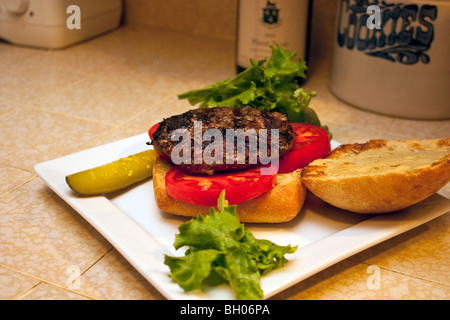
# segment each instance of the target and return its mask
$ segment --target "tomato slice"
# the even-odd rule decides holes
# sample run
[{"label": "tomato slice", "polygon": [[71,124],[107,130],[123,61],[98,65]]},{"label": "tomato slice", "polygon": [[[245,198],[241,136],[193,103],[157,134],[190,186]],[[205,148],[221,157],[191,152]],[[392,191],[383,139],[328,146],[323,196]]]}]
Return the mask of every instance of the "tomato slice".
[{"label": "tomato slice", "polygon": [[292,149],[280,159],[278,173],[288,173],[304,167],[314,160],[324,157],[330,152],[331,148],[328,133],[322,128],[310,124],[298,123],[290,123],[297,135]]},{"label": "tomato slice", "polygon": [[[151,140],[153,140],[153,136],[158,127],[159,127],[159,123],[156,123],[149,129],[148,134]],[[170,162],[172,162],[171,161],[170,157],[166,155],[161,153],[157,150],[155,148],[155,151],[158,155],[160,157]]]},{"label": "tomato slice", "polygon": [[276,173],[261,175],[261,167],[257,167],[247,170],[232,172],[214,174],[213,176],[193,175],[186,173],[178,167],[174,165],[167,173],[165,179],[167,194],[175,199],[189,203],[206,206],[216,206],[218,198],[222,190],[225,190],[226,198],[230,205],[236,204],[259,196],[272,189],[276,181]]},{"label": "tomato slice", "polygon": [[[218,198],[223,189],[226,193],[226,198],[231,205],[255,198],[271,190],[276,182],[276,173],[288,173],[304,167],[314,160],[325,156],[331,151],[330,142],[327,132],[321,128],[313,125],[300,123],[290,123],[297,135],[292,149],[280,159],[278,172],[273,171],[269,174],[261,174],[261,166],[246,170],[222,173],[217,173],[211,176],[201,175],[193,175],[185,172],[177,166],[172,167],[167,173],[165,179],[167,194],[171,197],[178,200],[193,204],[207,206],[216,206]],[[149,134],[151,139],[159,124],[150,127]]]},{"label": "tomato slice", "polygon": [[155,131],[156,131],[159,126],[159,123],[154,124],[150,129],[149,128],[148,134],[151,140],[153,140],[153,135]]}]

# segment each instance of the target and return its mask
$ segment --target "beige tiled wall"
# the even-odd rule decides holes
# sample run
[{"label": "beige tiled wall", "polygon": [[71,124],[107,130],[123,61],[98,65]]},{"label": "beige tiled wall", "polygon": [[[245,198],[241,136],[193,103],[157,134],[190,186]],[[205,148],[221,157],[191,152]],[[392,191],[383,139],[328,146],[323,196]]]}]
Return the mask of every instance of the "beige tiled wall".
[{"label": "beige tiled wall", "polygon": [[199,35],[205,35],[216,38],[226,39],[230,40],[235,38],[237,0],[163,0],[124,0],[125,4],[125,22],[128,24],[139,25],[151,27],[157,27]]},{"label": "beige tiled wall", "polygon": [[[155,27],[177,31],[181,31],[193,34],[228,40],[234,40],[236,36],[236,23],[238,0],[155,0],[124,0],[124,20],[126,24],[151,27]],[[311,31],[311,50],[310,67],[316,69],[322,67],[326,70],[330,62],[336,11],[338,0],[313,0],[313,9]]]}]

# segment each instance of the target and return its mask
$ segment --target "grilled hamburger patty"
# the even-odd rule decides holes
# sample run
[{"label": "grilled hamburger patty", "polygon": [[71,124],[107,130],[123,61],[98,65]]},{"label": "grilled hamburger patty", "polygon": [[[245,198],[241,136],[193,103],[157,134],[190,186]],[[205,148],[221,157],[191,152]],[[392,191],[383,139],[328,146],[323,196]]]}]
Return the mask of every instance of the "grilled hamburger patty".
[{"label": "grilled hamburger patty", "polygon": [[[175,130],[180,129],[187,130],[190,138],[190,162],[178,164],[181,168],[190,173],[197,174],[211,174],[222,171],[232,171],[246,169],[256,164],[260,164],[262,160],[272,156],[272,134],[271,129],[277,129],[279,137],[278,149],[280,157],[287,153],[292,147],[296,136],[285,115],[277,112],[268,112],[248,107],[237,108],[225,107],[217,107],[215,108],[203,108],[190,110],[182,114],[173,116],[162,121],[153,135],[152,145],[160,153],[170,157],[173,149],[181,140],[172,139]],[[221,151],[218,147],[214,149],[222,152],[222,161],[206,161],[202,156],[199,164],[198,152],[203,152],[207,146],[215,142],[213,137],[212,141],[202,141],[201,151],[194,145],[194,128],[196,123],[198,129],[201,122],[202,138],[207,129],[217,129],[221,132],[222,140]],[[255,137],[245,139],[245,155],[238,150],[239,139],[234,139],[234,159],[227,158],[226,147],[226,137],[230,130],[226,129],[231,129],[236,133],[241,129],[250,136],[251,132],[257,133]],[[267,150],[260,150],[260,141],[263,137],[266,142]],[[259,129],[267,129],[267,139],[261,135]],[[254,140],[258,141],[255,151]],[[197,152],[197,159],[194,153]],[[215,156],[215,151],[211,154]]]}]

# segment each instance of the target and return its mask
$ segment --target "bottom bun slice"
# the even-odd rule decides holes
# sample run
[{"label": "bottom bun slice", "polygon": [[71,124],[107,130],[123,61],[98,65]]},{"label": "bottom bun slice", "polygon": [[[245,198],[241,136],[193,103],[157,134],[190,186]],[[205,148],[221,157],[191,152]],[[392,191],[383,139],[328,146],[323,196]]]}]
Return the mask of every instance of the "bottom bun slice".
[{"label": "bottom bun slice", "polygon": [[447,184],[450,178],[450,138],[442,139],[388,140],[372,140],[365,143],[359,143],[342,145],[331,152],[326,158],[315,160],[302,170],[302,181],[310,191],[323,200],[339,208],[360,213],[385,213],[403,209],[421,201],[438,191]]},{"label": "bottom bun slice", "polygon": [[[298,215],[303,205],[306,194],[306,189],[300,178],[300,169],[291,173],[285,174],[278,174],[274,188],[268,192],[256,198],[237,204],[237,212],[241,222],[262,223],[275,223],[286,222],[291,220]],[[210,207],[192,204],[177,200],[169,196],[166,191],[165,180],[165,176],[172,166],[170,163],[158,157],[153,168],[153,183],[156,203],[159,209],[165,212],[181,216],[196,217],[199,213],[205,215],[209,214]]]}]

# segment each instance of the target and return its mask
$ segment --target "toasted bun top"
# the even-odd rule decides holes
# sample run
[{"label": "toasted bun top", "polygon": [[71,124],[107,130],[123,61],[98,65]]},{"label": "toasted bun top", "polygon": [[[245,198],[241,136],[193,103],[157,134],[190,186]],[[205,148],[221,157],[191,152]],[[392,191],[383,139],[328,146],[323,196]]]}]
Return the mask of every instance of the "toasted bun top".
[{"label": "toasted bun top", "polygon": [[310,170],[304,172],[303,176],[313,174],[314,170],[321,173],[321,168],[326,168],[326,175],[331,177],[348,176],[356,176],[380,173],[386,174],[393,173],[402,173],[417,169],[423,169],[429,166],[434,166],[450,161],[450,138],[444,139],[396,140],[372,140],[368,142],[342,145],[331,152],[329,156],[324,159],[319,159],[310,164]]},{"label": "toasted bun top", "polygon": [[399,210],[414,204],[430,196],[448,183],[450,176],[450,138],[437,139],[395,140],[390,141],[382,140],[372,140],[368,142],[342,145],[334,150],[324,159],[318,159],[302,170],[302,180],[309,190],[323,200],[340,208],[361,213],[381,213]]}]

